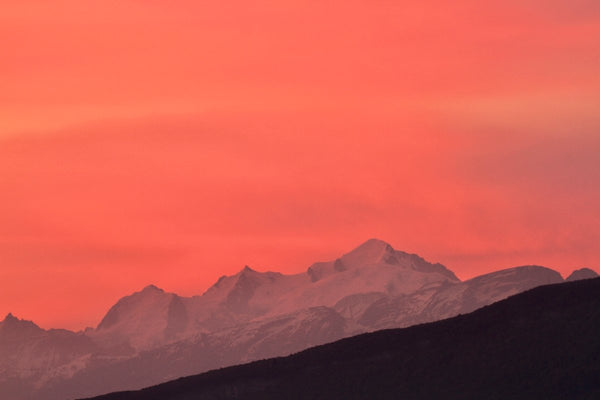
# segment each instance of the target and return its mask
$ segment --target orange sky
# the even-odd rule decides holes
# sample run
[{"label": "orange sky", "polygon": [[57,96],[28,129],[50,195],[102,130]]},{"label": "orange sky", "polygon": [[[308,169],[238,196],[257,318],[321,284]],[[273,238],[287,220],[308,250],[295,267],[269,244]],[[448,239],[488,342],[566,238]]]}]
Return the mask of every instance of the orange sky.
[{"label": "orange sky", "polygon": [[405,1],[141,1],[22,0],[2,2],[0,24],[0,314],[12,313],[47,327],[81,328],[95,324],[117,299],[150,283],[185,295],[200,294],[221,275],[235,273],[247,263],[257,270],[304,271],[313,261],[332,259],[371,237],[381,238],[396,247],[445,264],[462,278],[502,268],[529,263],[542,264],[567,274],[576,267],[600,268],[600,4],[597,0]]}]

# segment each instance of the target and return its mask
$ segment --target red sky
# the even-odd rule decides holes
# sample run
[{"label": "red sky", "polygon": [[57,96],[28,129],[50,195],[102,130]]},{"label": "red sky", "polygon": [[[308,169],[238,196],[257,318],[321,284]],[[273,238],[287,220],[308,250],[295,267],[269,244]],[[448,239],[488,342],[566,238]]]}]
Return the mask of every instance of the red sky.
[{"label": "red sky", "polygon": [[600,8],[598,0],[404,1],[121,1],[3,1],[0,23],[0,314],[11,312],[47,328],[95,326],[115,300],[150,283],[184,295],[200,294],[222,274],[233,274],[247,264],[258,270],[303,271],[314,261],[333,259],[369,238],[378,237],[403,250],[443,263],[463,278],[521,264],[542,264],[567,274],[576,267],[600,268]]}]

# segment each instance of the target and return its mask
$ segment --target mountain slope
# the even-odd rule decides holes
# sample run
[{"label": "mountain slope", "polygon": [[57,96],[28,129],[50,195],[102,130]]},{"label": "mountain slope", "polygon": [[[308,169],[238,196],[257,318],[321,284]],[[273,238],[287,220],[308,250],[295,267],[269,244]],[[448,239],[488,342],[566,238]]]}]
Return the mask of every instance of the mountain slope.
[{"label": "mountain slope", "polygon": [[588,268],[582,268],[572,272],[566,279],[566,281],[572,281],[584,279],[590,279],[595,278],[599,276],[596,272]]},{"label": "mountain slope", "polygon": [[600,394],[600,278],[539,287],[468,314],[437,322],[403,329],[382,331],[357,336],[307,350],[288,357],[271,359],[185,378],[136,392],[115,393],[94,398],[98,400],[219,399],[233,398],[254,399],[425,399],[596,399]]},{"label": "mountain slope", "polygon": [[80,372],[71,379],[47,386],[44,393],[45,398],[60,399],[91,395],[124,388],[140,388],[179,377],[229,365],[292,353],[317,345],[332,342],[352,334],[343,318],[334,311],[325,307],[316,307],[281,316],[244,324],[224,331],[198,335],[188,340],[172,344],[156,350],[143,352],[134,357],[108,363],[103,359],[93,359],[88,368]]},{"label": "mountain slope", "polygon": [[454,282],[450,281],[427,285],[414,292],[407,295],[393,296],[381,296],[364,309],[357,319],[358,324],[368,330],[405,327],[419,323],[430,322],[470,312],[476,309],[529,289],[546,284],[559,283],[563,281],[559,273],[548,268],[536,266],[523,266],[502,270],[479,276],[464,282]]},{"label": "mountain slope", "polygon": [[149,285],[141,291],[125,297],[120,300],[111,308],[95,330],[87,333],[104,348],[113,348],[124,349],[127,354],[127,347],[132,352],[153,348],[175,340],[186,330],[188,318],[186,309],[181,298],[173,293],[167,293],[153,285]]},{"label": "mountain slope", "polygon": [[41,388],[46,382],[56,379],[67,379],[71,377],[79,370],[85,367],[92,353],[97,352],[98,348],[92,340],[83,334],[60,329],[43,330],[32,322],[16,318],[12,314],[8,314],[4,320],[0,322],[0,385],[2,397],[12,400],[27,398],[32,388]]}]

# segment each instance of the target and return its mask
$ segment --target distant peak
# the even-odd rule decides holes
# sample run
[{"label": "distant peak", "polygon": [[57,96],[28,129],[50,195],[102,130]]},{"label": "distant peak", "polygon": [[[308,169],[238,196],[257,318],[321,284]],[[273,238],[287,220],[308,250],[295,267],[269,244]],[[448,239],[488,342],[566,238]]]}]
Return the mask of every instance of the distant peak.
[{"label": "distant peak", "polygon": [[5,328],[12,329],[16,329],[20,332],[34,332],[43,331],[36,324],[31,321],[20,319],[16,317],[10,312],[9,312],[3,321],[0,321]]},{"label": "distant peak", "polygon": [[14,321],[18,321],[18,317],[17,319],[10,311],[6,316],[4,320],[5,321],[10,321],[10,320]]},{"label": "distant peak", "polygon": [[263,273],[257,271],[251,268],[247,265],[237,274],[236,275],[240,277],[246,277],[262,275]]},{"label": "distant peak", "polygon": [[379,239],[372,238],[363,243],[342,257],[343,262],[349,261],[349,264],[368,264],[380,262],[385,255],[395,251],[391,245]]},{"label": "distant peak", "polygon": [[371,238],[359,246],[358,245],[357,249],[364,248],[374,248],[372,247],[379,248],[389,250],[394,250],[392,246],[388,243],[380,239],[376,238]]},{"label": "distant peak", "polygon": [[160,288],[159,288],[153,284],[151,284],[143,288],[142,292],[164,292],[164,290]]},{"label": "distant peak", "polygon": [[222,276],[218,278],[217,282],[212,286],[217,287],[227,278],[227,275],[222,275]]},{"label": "distant peak", "polygon": [[578,280],[595,278],[599,276],[594,270],[587,268],[583,268],[575,270],[567,277],[566,281],[573,281]]}]

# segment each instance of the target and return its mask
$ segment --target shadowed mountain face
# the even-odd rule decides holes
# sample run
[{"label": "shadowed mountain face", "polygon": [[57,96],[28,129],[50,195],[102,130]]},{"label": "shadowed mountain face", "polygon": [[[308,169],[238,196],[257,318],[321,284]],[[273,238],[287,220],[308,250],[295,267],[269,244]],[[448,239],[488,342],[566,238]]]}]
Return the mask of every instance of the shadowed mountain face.
[{"label": "shadowed mountain face", "polygon": [[151,349],[177,339],[181,333],[185,331],[188,320],[187,311],[180,296],[172,293],[167,293],[153,285],[149,285],[141,291],[120,299],[109,311],[99,324],[96,330],[86,333],[105,348],[114,350],[121,349],[132,354],[138,351]]},{"label": "shadowed mountain face", "polygon": [[36,344],[27,338],[44,332],[29,322],[27,334],[0,337],[0,348],[14,349],[9,355],[20,363],[6,362],[0,373],[0,392],[8,394],[12,400],[30,399],[51,400],[90,396],[117,390],[137,389],[186,375],[274,356],[281,356],[357,334],[387,328],[400,328],[466,313],[536,286],[564,281],[556,271],[537,266],[516,267],[484,275],[462,282],[446,267],[426,261],[419,256],[395,250],[383,241],[372,239],[333,261],[315,263],[304,273],[286,275],[276,272],[259,272],[247,267],[235,275],[222,277],[202,295],[186,298],[151,285],[118,301],[108,312],[96,328],[77,334],[63,330],[63,335],[72,335],[74,344],[81,342],[86,345],[57,347],[51,362],[39,364],[32,355]]},{"label": "shadowed mountain face", "polygon": [[599,276],[596,272],[588,268],[583,268],[573,271],[571,274],[566,280],[567,281],[572,281],[586,279],[590,279],[595,278]]},{"label": "shadowed mountain face", "polygon": [[0,399],[18,399],[22,394],[30,392],[37,387],[42,387],[48,382],[54,380],[66,380],[70,378],[85,365],[91,354],[98,352],[99,348],[90,338],[82,334],[59,329],[43,330],[32,322],[16,318],[12,314],[8,314],[4,320],[0,322]]},{"label": "shadowed mountain face", "polygon": [[600,399],[600,278],[539,287],[468,314],[437,322],[403,329],[381,331],[357,336],[307,350],[288,357],[271,359],[209,372],[134,392],[115,393],[95,398],[95,400],[116,400],[257,399],[420,399]]}]

